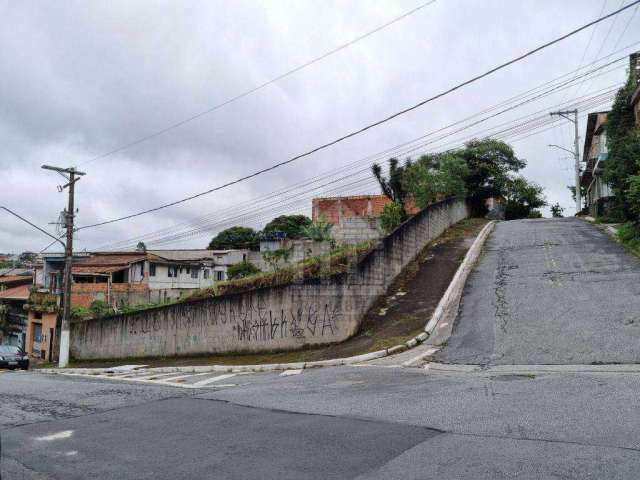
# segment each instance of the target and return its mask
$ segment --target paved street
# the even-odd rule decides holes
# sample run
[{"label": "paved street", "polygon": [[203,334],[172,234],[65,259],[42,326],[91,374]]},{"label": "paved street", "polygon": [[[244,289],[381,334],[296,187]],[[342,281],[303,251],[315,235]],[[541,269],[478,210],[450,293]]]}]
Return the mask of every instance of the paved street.
[{"label": "paved street", "polygon": [[145,376],[143,372],[119,378],[78,377],[21,372],[0,372],[0,424],[2,428],[2,479],[152,479],[201,478],[240,479],[579,479],[636,479],[640,470],[640,378],[638,330],[640,264],[594,227],[576,219],[507,222],[498,224],[466,289],[453,335],[437,361],[449,364],[417,368],[367,365],[303,370],[287,376],[279,372],[235,375],[221,378],[222,374]]},{"label": "paved street", "polygon": [[439,358],[445,362],[483,364],[557,364],[640,363],[640,259],[629,254],[599,229],[582,220],[569,218],[558,220],[546,219],[499,223],[485,246],[485,256],[467,282],[462,300],[461,312],[446,350]]}]

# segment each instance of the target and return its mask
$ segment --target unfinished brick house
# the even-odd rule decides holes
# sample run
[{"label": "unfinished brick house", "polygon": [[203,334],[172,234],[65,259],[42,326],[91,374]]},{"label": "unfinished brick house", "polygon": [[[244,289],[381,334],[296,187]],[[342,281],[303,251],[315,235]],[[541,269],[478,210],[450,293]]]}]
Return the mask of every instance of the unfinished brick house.
[{"label": "unfinished brick house", "polygon": [[[355,196],[318,198],[312,200],[312,217],[314,221],[322,217],[333,225],[331,233],[332,237],[336,242],[344,244],[355,244],[382,237],[385,233],[381,230],[379,218],[385,205],[392,201],[384,195],[359,195]],[[420,210],[409,200],[406,207],[408,214],[413,215]]]}]

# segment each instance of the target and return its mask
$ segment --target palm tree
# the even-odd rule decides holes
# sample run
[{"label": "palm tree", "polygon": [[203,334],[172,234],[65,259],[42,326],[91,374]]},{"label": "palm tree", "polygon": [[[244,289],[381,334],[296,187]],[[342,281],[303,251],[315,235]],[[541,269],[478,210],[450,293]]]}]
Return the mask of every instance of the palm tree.
[{"label": "palm tree", "polygon": [[389,161],[389,174],[388,178],[383,175],[381,166],[375,162],[372,166],[372,171],[381,187],[383,194],[391,200],[399,205],[401,209],[401,215],[403,222],[407,216],[405,208],[406,192],[403,183],[403,178],[406,171],[411,165],[411,162],[408,158],[403,166],[399,166],[399,160],[392,157]]}]

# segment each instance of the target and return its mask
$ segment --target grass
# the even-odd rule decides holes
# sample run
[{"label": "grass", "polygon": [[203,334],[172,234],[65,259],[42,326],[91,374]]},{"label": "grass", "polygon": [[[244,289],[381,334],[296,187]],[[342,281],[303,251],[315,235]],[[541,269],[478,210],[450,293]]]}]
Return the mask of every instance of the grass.
[{"label": "grass", "polygon": [[618,238],[623,245],[629,250],[636,255],[640,256],[640,229],[635,223],[629,222],[618,228]]}]

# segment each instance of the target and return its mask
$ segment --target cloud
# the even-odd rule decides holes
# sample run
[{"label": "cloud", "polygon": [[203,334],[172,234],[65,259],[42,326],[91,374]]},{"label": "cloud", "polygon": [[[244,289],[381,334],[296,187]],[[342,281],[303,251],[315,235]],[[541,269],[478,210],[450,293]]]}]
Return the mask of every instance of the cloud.
[{"label": "cloud", "polygon": [[[71,2],[48,4],[33,1],[4,3],[0,10],[6,26],[0,32],[0,145],[1,204],[6,204],[44,226],[56,219],[66,200],[55,188],[63,179],[40,169],[41,164],[78,165],[88,173],[78,185],[79,226],[141,210],[216,186],[290,157],[429,96],[596,17],[601,7],[600,0],[558,2],[440,1],[341,52],[234,103],[161,136],[90,163],[82,163],[202,111],[320,55],[418,5],[420,1],[358,1],[318,0],[266,2],[211,2]],[[210,222],[234,216],[222,211],[377,152],[460,119],[577,67],[591,33],[586,31],[567,42],[364,135],[243,184],[158,213],[77,234],[80,249],[139,236],[211,214]],[[570,128],[564,127],[514,144],[517,153],[530,161],[524,174],[545,186],[548,199],[569,208],[572,203],[565,185],[573,180],[562,154],[545,147],[550,143],[572,144]],[[0,251],[38,250],[48,243],[44,236],[3,213],[0,234]],[[560,102],[560,94],[497,119],[493,125]],[[259,226],[277,213],[276,206],[251,218],[239,214],[237,221]],[[609,22],[597,28],[586,61],[590,61],[606,37]],[[206,245],[213,231],[174,246],[196,247]],[[615,81],[613,73],[582,88],[585,93]],[[601,52],[608,55],[618,37],[616,29]],[[637,17],[620,45],[631,42]],[[308,213],[310,201],[296,207]],[[251,209],[262,212],[264,200]],[[375,192],[371,185],[359,188]]]}]

